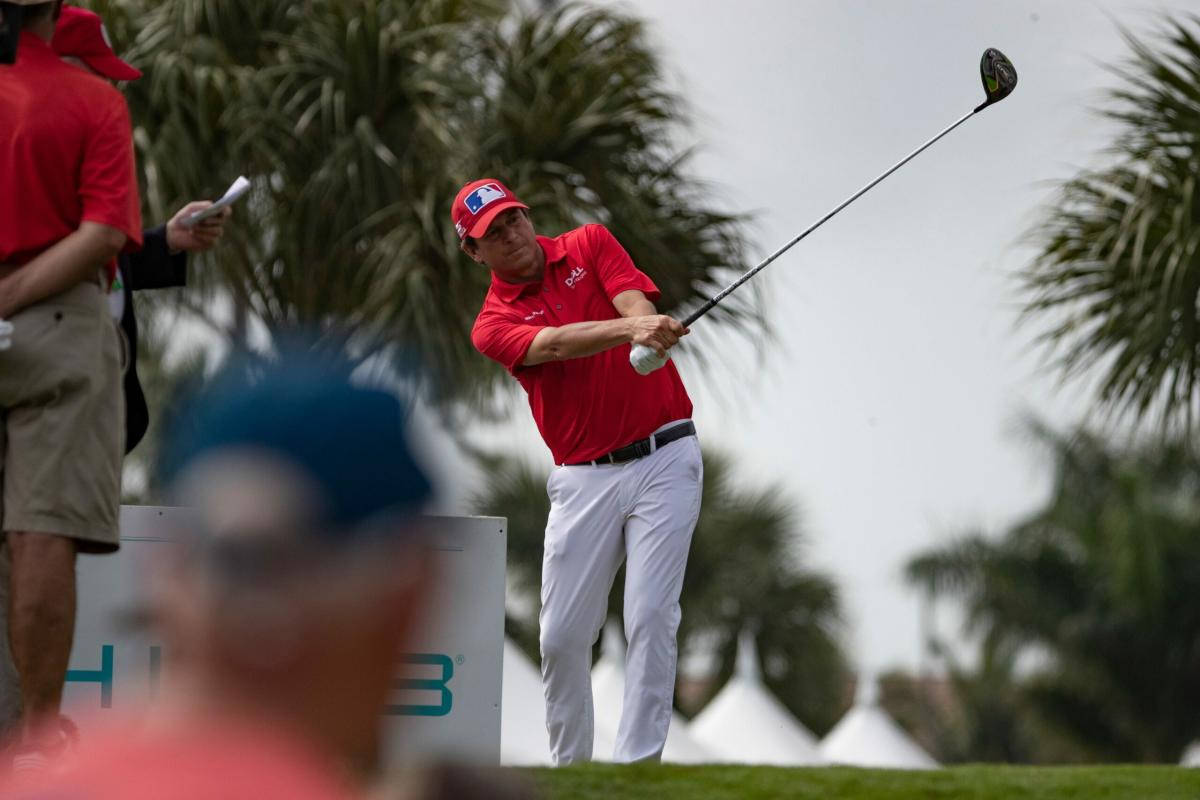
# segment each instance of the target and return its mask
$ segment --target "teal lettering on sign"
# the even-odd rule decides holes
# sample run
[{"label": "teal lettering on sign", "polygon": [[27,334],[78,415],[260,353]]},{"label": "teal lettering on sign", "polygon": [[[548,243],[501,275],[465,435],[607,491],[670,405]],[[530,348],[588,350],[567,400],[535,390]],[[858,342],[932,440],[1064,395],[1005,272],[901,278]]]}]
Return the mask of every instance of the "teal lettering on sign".
[{"label": "teal lettering on sign", "polygon": [[454,673],[454,662],[449,656],[442,654],[405,654],[400,657],[400,662],[404,664],[441,667],[441,678],[400,678],[393,681],[393,687],[398,690],[440,692],[440,702],[435,704],[389,704],[386,708],[386,713],[393,715],[424,716],[440,717],[451,714],[453,699],[452,693],[448,685]]},{"label": "teal lettering on sign", "polygon": [[112,701],[114,678],[114,646],[105,644],[101,649],[101,667],[97,670],[67,670],[65,681],[71,682],[99,683],[101,687],[101,708],[112,708]]},{"label": "teal lettering on sign", "polygon": [[[399,661],[401,665],[419,668],[422,677],[407,677],[393,679],[392,686],[395,691],[413,693],[427,693],[428,699],[432,700],[428,693],[437,693],[435,702],[418,703],[412,702],[388,704],[384,713],[391,715],[438,717],[449,716],[453,707],[453,694],[449,684],[455,673],[455,662],[449,655],[438,653],[401,654]],[[113,708],[113,690],[115,682],[115,645],[105,643],[101,648],[100,669],[69,669],[66,674],[66,681],[73,683],[95,683],[100,685],[100,706],[106,709]],[[148,671],[147,677],[151,696],[157,695],[163,665],[162,646],[154,645],[149,648]],[[462,663],[462,656],[458,656],[458,663]]]}]

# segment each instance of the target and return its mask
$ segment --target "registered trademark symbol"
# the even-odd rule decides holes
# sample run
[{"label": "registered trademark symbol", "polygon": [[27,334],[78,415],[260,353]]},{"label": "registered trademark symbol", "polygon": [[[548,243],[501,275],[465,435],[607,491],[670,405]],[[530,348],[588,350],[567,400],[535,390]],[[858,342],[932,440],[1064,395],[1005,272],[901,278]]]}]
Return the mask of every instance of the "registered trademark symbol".
[{"label": "registered trademark symbol", "polygon": [[458,654],[455,659],[456,664],[461,665],[465,662],[464,655]]}]

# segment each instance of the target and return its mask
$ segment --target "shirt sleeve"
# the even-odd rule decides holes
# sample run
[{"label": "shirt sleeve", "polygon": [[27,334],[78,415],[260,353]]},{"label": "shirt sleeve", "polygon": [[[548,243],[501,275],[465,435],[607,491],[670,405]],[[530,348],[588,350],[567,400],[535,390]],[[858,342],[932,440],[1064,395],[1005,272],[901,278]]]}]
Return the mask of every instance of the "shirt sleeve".
[{"label": "shirt sleeve", "polygon": [[472,331],[472,342],[479,352],[504,366],[511,374],[516,375],[518,370],[525,368],[522,364],[535,337],[545,326],[528,325],[506,318],[501,314],[491,311],[484,311],[477,319]]},{"label": "shirt sleeve", "polygon": [[82,209],[82,220],[103,224],[120,230],[128,239],[126,251],[133,251],[141,246],[142,236],[139,196],[135,168],[132,131],[128,109],[121,95],[112,89],[112,94],[105,93],[104,102],[97,102],[98,114],[85,145],[80,171],[79,192]]},{"label": "shirt sleeve", "polygon": [[597,224],[585,225],[584,233],[592,255],[592,262],[606,294],[610,300],[623,291],[632,290],[641,290],[652,303],[660,297],[659,290],[650,278],[636,267],[627,252],[606,227]]},{"label": "shirt sleeve", "polygon": [[172,254],[168,248],[165,226],[161,226],[143,231],[143,246],[139,252],[129,254],[125,274],[125,280],[131,291],[185,286],[187,277],[187,251]]}]

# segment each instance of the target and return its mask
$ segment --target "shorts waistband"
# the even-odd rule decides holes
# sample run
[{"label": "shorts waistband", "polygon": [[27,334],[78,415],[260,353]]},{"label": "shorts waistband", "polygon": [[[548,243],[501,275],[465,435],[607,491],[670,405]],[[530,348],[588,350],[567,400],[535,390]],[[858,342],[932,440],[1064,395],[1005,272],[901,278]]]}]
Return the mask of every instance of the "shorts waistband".
[{"label": "shorts waistband", "polygon": [[647,456],[665,445],[686,437],[696,435],[696,430],[693,422],[689,420],[662,430],[648,437],[612,451],[594,460],[588,461],[568,463],[562,466],[594,466],[623,463]]}]

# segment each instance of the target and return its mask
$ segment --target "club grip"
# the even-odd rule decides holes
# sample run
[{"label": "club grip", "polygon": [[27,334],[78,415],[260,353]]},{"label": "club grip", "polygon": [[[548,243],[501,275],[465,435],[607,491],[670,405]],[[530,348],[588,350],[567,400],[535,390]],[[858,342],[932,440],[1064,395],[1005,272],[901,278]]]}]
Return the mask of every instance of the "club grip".
[{"label": "club grip", "polygon": [[631,349],[630,358],[630,364],[640,375],[647,375],[665,365],[670,357],[669,353],[664,357],[660,358],[654,349],[636,343]]}]

